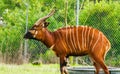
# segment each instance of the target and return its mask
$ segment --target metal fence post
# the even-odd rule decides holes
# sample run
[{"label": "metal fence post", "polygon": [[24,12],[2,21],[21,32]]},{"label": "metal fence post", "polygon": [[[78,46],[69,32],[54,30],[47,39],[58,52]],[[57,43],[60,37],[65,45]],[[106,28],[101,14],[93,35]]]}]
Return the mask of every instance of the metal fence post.
[{"label": "metal fence post", "polygon": [[[28,44],[28,40],[25,40],[24,51],[24,63],[27,63],[27,54]],[[28,3],[25,3],[26,7],[26,27],[25,34],[27,32],[28,28],[28,11],[29,7],[28,9]]]},{"label": "metal fence post", "polygon": [[76,0],[76,24],[78,27],[79,23],[79,7],[80,9],[79,4],[79,0]]},{"label": "metal fence post", "polygon": [[[76,26],[80,25],[79,24],[79,7],[80,9],[79,4],[79,0],[76,0]],[[75,60],[76,60],[76,64],[78,64],[78,57],[76,57]]]}]

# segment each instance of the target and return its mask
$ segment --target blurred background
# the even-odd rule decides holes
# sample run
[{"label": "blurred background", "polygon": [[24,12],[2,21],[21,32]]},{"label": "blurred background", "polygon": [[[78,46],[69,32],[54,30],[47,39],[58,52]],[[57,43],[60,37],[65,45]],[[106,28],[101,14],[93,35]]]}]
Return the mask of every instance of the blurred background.
[{"label": "blurred background", "polygon": [[[80,25],[84,25],[91,26],[98,29],[104,33],[110,41],[112,46],[109,52],[108,53],[105,61],[107,65],[111,66],[120,67],[120,0],[0,0],[0,63],[9,64],[18,64],[18,65],[26,63],[30,63],[35,64],[36,62],[40,64],[58,64],[59,60],[52,51],[43,44],[40,42],[32,40],[27,40],[23,39],[23,37],[27,30],[31,28],[34,23],[40,18],[46,16],[52,9],[56,10],[55,14],[47,20],[48,22],[49,20],[50,24],[47,28],[51,31],[55,31],[59,28],[68,25],[74,25],[74,26],[78,24]],[[88,56],[83,56],[85,57],[71,57],[69,58],[71,66],[76,64],[79,65],[92,65]]]}]

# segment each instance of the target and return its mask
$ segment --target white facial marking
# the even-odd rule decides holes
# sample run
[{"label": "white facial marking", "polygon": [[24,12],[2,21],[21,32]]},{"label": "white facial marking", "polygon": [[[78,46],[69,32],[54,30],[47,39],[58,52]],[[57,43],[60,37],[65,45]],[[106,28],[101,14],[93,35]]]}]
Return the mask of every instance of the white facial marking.
[{"label": "white facial marking", "polygon": [[42,26],[45,27],[44,23],[42,23]]},{"label": "white facial marking", "polygon": [[38,31],[35,31],[35,33],[33,37],[35,38],[38,33]]}]

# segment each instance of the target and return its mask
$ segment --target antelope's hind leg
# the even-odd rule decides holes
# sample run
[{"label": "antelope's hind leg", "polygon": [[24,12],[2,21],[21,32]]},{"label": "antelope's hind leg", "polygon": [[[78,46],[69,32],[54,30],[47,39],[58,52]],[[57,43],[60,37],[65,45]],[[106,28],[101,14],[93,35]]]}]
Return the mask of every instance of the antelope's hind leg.
[{"label": "antelope's hind leg", "polygon": [[95,69],[96,69],[95,74],[99,74],[100,68],[101,68],[100,65],[95,62],[93,62]]},{"label": "antelope's hind leg", "polygon": [[110,74],[108,69],[104,62],[104,58],[100,56],[96,56],[94,55],[92,56],[93,60],[97,63],[94,63],[94,65],[96,69],[96,74],[100,74],[98,73],[100,68],[100,67],[104,70],[105,74]]},{"label": "antelope's hind leg", "polygon": [[110,74],[108,69],[103,60],[99,60],[101,61],[98,61],[102,69],[104,70],[105,74]]}]

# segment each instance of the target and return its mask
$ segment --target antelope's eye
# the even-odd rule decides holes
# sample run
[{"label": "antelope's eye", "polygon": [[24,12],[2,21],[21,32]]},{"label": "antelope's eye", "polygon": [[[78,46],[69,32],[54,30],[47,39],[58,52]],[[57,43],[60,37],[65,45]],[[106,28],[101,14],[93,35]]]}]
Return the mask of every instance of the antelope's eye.
[{"label": "antelope's eye", "polygon": [[35,26],[32,27],[33,30],[35,30],[39,27],[35,25]]},{"label": "antelope's eye", "polygon": [[37,27],[34,27],[34,29],[37,29]]}]

